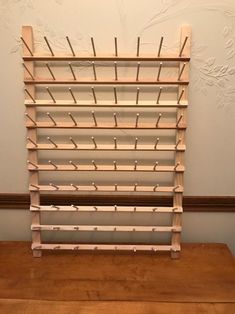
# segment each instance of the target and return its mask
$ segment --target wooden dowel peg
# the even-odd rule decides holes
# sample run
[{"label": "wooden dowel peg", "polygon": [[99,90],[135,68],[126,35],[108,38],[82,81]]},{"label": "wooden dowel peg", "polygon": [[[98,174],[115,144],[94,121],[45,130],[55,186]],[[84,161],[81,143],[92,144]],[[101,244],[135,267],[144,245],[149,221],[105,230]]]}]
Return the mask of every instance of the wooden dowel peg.
[{"label": "wooden dowel peg", "polygon": [[47,45],[49,50],[50,50],[52,56],[54,56],[53,50],[52,49],[47,38],[46,37],[45,35],[44,38],[44,39]]},{"label": "wooden dowel peg", "polygon": [[140,88],[137,88],[136,95],[136,104],[137,106],[139,102],[139,98]]},{"label": "wooden dowel peg", "polygon": [[69,62],[69,67],[72,74],[74,80],[76,80],[77,79],[73,68],[71,62]]},{"label": "wooden dowel peg", "polygon": [[92,184],[96,191],[98,190],[98,187],[97,186],[93,181]]},{"label": "wooden dowel peg", "polygon": [[137,64],[137,70],[136,77],[136,81],[140,80],[139,79],[140,63],[139,61]]},{"label": "wooden dowel peg", "polygon": [[114,211],[118,211],[117,206],[118,205],[114,205]]},{"label": "wooden dowel peg", "polygon": [[181,138],[179,138],[175,146],[175,149],[178,149],[178,146],[181,142]]},{"label": "wooden dowel peg", "polygon": [[116,87],[113,87],[114,95],[115,104],[117,104],[117,94]]},{"label": "wooden dowel peg", "polygon": [[29,160],[27,160],[27,163],[32,165],[35,169],[38,169],[38,166],[34,163]]},{"label": "wooden dowel peg", "polygon": [[138,37],[137,40],[137,55],[136,53],[137,57],[139,57],[140,45],[140,37]]},{"label": "wooden dowel peg", "polygon": [[93,51],[93,55],[96,56],[96,53],[94,41],[93,37],[91,37],[91,42]]},{"label": "wooden dowel peg", "polygon": [[156,142],[154,148],[156,150],[160,139],[158,138],[157,137]]},{"label": "wooden dowel peg", "polygon": [[186,65],[186,63],[183,63],[183,65],[180,71],[178,78],[178,80],[180,80]]},{"label": "wooden dowel peg", "polygon": [[68,112],[68,116],[70,117],[74,124],[74,126],[77,126],[77,123],[71,112]]},{"label": "wooden dowel peg", "polygon": [[94,88],[95,87],[91,87],[94,100],[94,103],[97,104],[97,100]]},{"label": "wooden dowel peg", "polygon": [[160,87],[159,90],[157,99],[156,104],[159,104],[160,98],[162,91],[162,87]]},{"label": "wooden dowel peg", "polygon": [[97,147],[97,145],[94,137],[92,135],[91,139],[94,145],[95,150]]},{"label": "wooden dowel peg", "polygon": [[47,137],[47,140],[53,144],[56,149],[58,147],[56,143],[52,140],[51,139],[50,137]]},{"label": "wooden dowel peg", "polygon": [[156,124],[156,127],[158,127],[160,120],[162,116],[162,115],[163,114],[159,113]]},{"label": "wooden dowel peg", "polygon": [[159,185],[160,184],[158,184],[154,186],[153,190],[154,192],[158,189]]},{"label": "wooden dowel peg", "polygon": [[69,138],[72,143],[74,146],[74,148],[77,148],[78,147],[76,142],[74,141],[72,137]]},{"label": "wooden dowel peg", "polygon": [[36,103],[36,100],[34,98],[26,88],[24,90],[34,103]]},{"label": "wooden dowel peg", "polygon": [[187,42],[188,38],[188,36],[186,36],[184,40],[183,44],[180,50],[179,57],[181,57],[183,53],[183,51]]},{"label": "wooden dowel peg", "polygon": [[79,208],[80,207],[78,207],[73,204],[71,204],[71,207],[77,210],[78,212]]},{"label": "wooden dowel peg", "polygon": [[23,43],[29,52],[32,57],[33,55],[33,54],[32,50],[31,50],[26,42],[23,37],[20,37]]},{"label": "wooden dowel peg", "polygon": [[55,164],[50,160],[47,162],[54,167],[56,169],[58,169],[57,165]]},{"label": "wooden dowel peg", "polygon": [[95,112],[94,111],[90,112],[92,113],[92,115],[94,122],[95,126],[97,126],[97,121],[95,116]]},{"label": "wooden dowel peg", "polygon": [[116,113],[113,113],[114,120],[115,126],[116,128],[118,125],[117,121],[117,117]]},{"label": "wooden dowel peg", "polygon": [[75,97],[71,88],[69,88],[69,91],[73,99],[74,103],[77,103],[77,101]]},{"label": "wooden dowel peg", "polygon": [[115,55],[117,58],[118,54],[118,50],[117,41],[117,37],[114,38],[115,48]]},{"label": "wooden dowel peg", "polygon": [[114,148],[117,149],[117,138],[115,137],[113,138],[114,142]]},{"label": "wooden dowel peg", "polygon": [[72,45],[68,36],[66,36],[66,40],[67,40],[69,46],[73,56],[75,56],[75,52],[74,51]]},{"label": "wooden dowel peg", "polygon": [[115,75],[115,79],[117,82],[118,78],[117,67],[117,63],[115,60],[114,65]]},{"label": "wooden dowel peg", "polygon": [[45,64],[53,79],[54,81],[55,79],[55,77],[48,63],[45,63]]},{"label": "wooden dowel peg", "polygon": [[34,141],[29,137],[27,137],[27,140],[33,144],[35,146],[33,147],[38,147],[37,143]]},{"label": "wooden dowel peg", "polygon": [[52,183],[49,183],[50,186],[53,187],[57,190],[59,190],[59,187],[56,185]]},{"label": "wooden dowel peg", "polygon": [[40,189],[39,186],[38,186],[34,184],[30,184],[30,186],[38,190]]},{"label": "wooden dowel peg", "polygon": [[163,43],[163,41],[164,37],[162,36],[160,40],[158,51],[158,57],[160,57],[162,47]]},{"label": "wooden dowel peg", "polygon": [[138,113],[137,112],[136,117],[135,128],[138,128],[139,118],[140,114]]},{"label": "wooden dowel peg", "polygon": [[30,76],[32,79],[33,80],[34,80],[34,76],[33,75],[25,64],[26,63],[22,63],[22,64],[24,68]]},{"label": "wooden dowel peg", "polygon": [[60,207],[58,206],[52,205],[49,207],[54,208],[57,210],[60,210]]},{"label": "wooden dowel peg", "polygon": [[35,205],[31,205],[31,207],[35,208],[40,210],[41,208],[41,206]]},{"label": "wooden dowel peg", "polygon": [[94,160],[92,160],[92,164],[93,164],[95,170],[99,169],[98,168]]},{"label": "wooden dowel peg", "polygon": [[47,115],[55,126],[58,124],[56,122],[49,112],[46,113]]},{"label": "wooden dowel peg", "polygon": [[133,212],[136,212],[137,210],[137,208],[135,206],[133,209]]},{"label": "wooden dowel peg", "polygon": [[72,187],[77,191],[78,190],[78,186],[72,183],[69,185]]},{"label": "wooden dowel peg", "polygon": [[177,171],[177,167],[180,165],[180,161],[179,163],[178,161],[174,167],[174,171]]},{"label": "wooden dowel peg", "polygon": [[135,140],[134,149],[137,149],[138,142],[138,138],[136,136]]},{"label": "wooden dowel peg", "polygon": [[153,169],[155,172],[157,169],[157,165],[158,167],[159,162],[156,161],[154,166]]},{"label": "wooden dowel peg", "polygon": [[178,127],[180,123],[183,118],[183,114],[181,114],[177,121],[176,126]]},{"label": "wooden dowel peg", "polygon": [[162,68],[163,63],[161,61],[158,69],[157,80],[158,81],[159,81]]},{"label": "wooden dowel peg", "polygon": [[137,169],[137,166],[138,162],[137,159],[134,163],[134,171],[138,170]]},{"label": "wooden dowel peg", "polygon": [[95,82],[97,79],[96,70],[94,61],[92,61],[93,73]]},{"label": "wooden dowel peg", "polygon": [[134,186],[134,190],[136,193],[137,189],[138,183],[135,183]]},{"label": "wooden dowel peg", "polygon": [[116,161],[113,161],[114,168],[115,172],[117,169],[117,165]]},{"label": "wooden dowel peg", "polygon": [[52,99],[55,104],[56,102],[56,101],[49,88],[50,87],[46,87],[46,89],[48,93]]},{"label": "wooden dowel peg", "polygon": [[36,121],[32,118],[31,119],[31,115],[30,117],[29,115],[26,111],[25,116],[36,126],[37,125]]},{"label": "wooden dowel peg", "polygon": [[177,102],[177,104],[179,104],[183,96],[185,89],[182,89],[178,99]]},{"label": "wooden dowel peg", "polygon": [[77,170],[78,168],[76,164],[72,161],[70,159],[69,164],[73,165],[74,169]]},{"label": "wooden dowel peg", "polygon": [[173,192],[176,192],[177,189],[180,188],[180,185],[176,185],[178,186],[173,187]]}]

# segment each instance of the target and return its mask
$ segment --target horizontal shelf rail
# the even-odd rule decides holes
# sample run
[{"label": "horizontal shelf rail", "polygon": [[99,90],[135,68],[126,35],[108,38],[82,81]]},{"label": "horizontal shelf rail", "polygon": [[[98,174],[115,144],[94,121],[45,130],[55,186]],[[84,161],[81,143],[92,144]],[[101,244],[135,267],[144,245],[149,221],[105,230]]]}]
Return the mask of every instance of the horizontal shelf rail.
[{"label": "horizontal shelf rail", "polygon": [[121,123],[116,126],[113,124],[107,125],[109,124],[101,124],[101,123],[96,125],[92,124],[79,123],[75,124],[71,122],[55,122],[56,124],[52,122],[46,122],[42,121],[42,122],[35,121],[35,125],[31,122],[27,123],[26,126],[28,128],[39,128],[60,129],[136,129],[134,130],[143,129],[184,129],[187,127],[185,123],[180,123],[178,126],[177,123],[159,123],[157,126],[156,123],[151,124],[143,123],[138,123],[138,126],[135,125],[135,123],[126,125]]},{"label": "horizontal shelf rail", "polygon": [[132,185],[120,185],[116,184],[112,185],[100,185],[93,183],[91,184],[93,185],[79,185],[71,183],[70,185],[60,185],[52,184],[52,183],[48,185],[38,185],[30,184],[29,189],[31,191],[51,191],[49,192],[55,191],[59,192],[68,191],[85,192],[83,191],[94,192],[167,192],[182,193],[184,188],[180,185],[174,186],[158,186],[160,185],[150,186],[138,185],[137,183]]},{"label": "horizontal shelf rail", "polygon": [[136,101],[119,101],[115,104],[114,101],[109,101],[97,100],[97,103],[89,101],[79,100],[75,103],[74,101],[62,100],[56,100],[56,102],[55,102],[48,100],[41,100],[35,99],[35,102],[28,100],[25,101],[25,106],[34,107],[70,107],[77,107],[75,108],[84,107],[98,107],[106,108],[104,107],[111,108],[117,108],[121,107],[126,108],[163,108],[183,108],[188,106],[188,102],[186,101],[182,101],[178,104],[177,101],[161,101],[157,104],[156,105],[156,101],[151,101],[139,100],[138,104],[136,104]]},{"label": "horizontal shelf rail", "polygon": [[159,56],[152,54],[138,56],[128,55],[122,55],[118,56],[110,55],[102,55],[98,56],[90,55],[79,55],[74,56],[68,55],[46,55],[34,54],[33,56],[29,55],[24,55],[23,58],[24,61],[94,61],[92,62],[99,61],[140,61],[138,62],[145,61],[157,61],[162,62],[166,61],[173,62],[179,61],[177,62],[187,62],[191,61],[189,56],[166,55]]},{"label": "horizontal shelf rail", "polygon": [[103,165],[94,163],[92,164],[82,165],[71,162],[71,163],[67,165],[63,164],[56,164],[51,161],[49,165],[43,164],[34,164],[32,163],[28,165],[28,170],[33,171],[111,171],[128,172],[132,171],[143,172],[181,172],[185,171],[185,167],[180,165],[170,166],[162,166],[157,164],[151,165],[138,165],[137,163],[133,165],[120,165],[116,162],[110,165],[104,164]]},{"label": "horizontal shelf rail", "polygon": [[27,144],[27,149],[32,150],[94,150],[115,151],[113,150],[122,151],[185,151],[186,147],[185,145],[178,145],[177,149],[175,145],[158,145],[156,149],[154,144],[150,145],[139,144],[137,148],[133,147],[134,145],[129,144],[123,145],[125,144],[118,144],[117,148],[113,147],[113,145],[111,144],[97,144],[97,147],[93,147],[95,146],[91,144],[77,144],[77,147],[71,144],[55,144],[58,146],[55,146],[51,144],[37,144],[36,142],[36,146],[32,144]]},{"label": "horizontal shelf rail", "polygon": [[181,232],[181,227],[177,226],[141,226],[135,225],[135,226],[113,225],[46,225],[32,224],[31,226],[31,230],[33,231],[37,230],[46,231],[99,231],[126,232]]},{"label": "horizontal shelf rail", "polygon": [[85,80],[77,80],[65,79],[61,80],[57,79],[53,80],[49,79],[43,79],[35,78],[34,80],[32,79],[26,79],[25,78],[24,83],[30,85],[52,85],[50,84],[57,85],[59,84],[64,85],[68,85],[66,84],[73,85],[188,85],[190,81],[182,80],[176,80],[172,79],[172,80],[167,79],[155,80],[146,80],[140,79],[142,80],[121,79],[115,80],[111,79],[101,80],[95,80],[91,79]]},{"label": "horizontal shelf rail", "polygon": [[105,250],[110,251],[108,250],[116,251],[114,250],[121,251],[131,251],[135,252],[140,251],[150,251],[154,252],[163,251],[171,251],[176,252],[180,251],[180,245],[144,245],[136,244],[138,245],[132,244],[134,245],[128,244],[95,244],[97,243],[91,244],[74,244],[56,243],[52,243],[44,244],[34,242],[31,247],[34,250],[101,250]]},{"label": "horizontal shelf rail", "polygon": [[75,212],[79,211],[84,212],[131,212],[144,213],[148,212],[171,213],[173,212],[178,213],[182,213],[182,207],[161,207],[135,206],[116,206],[118,205],[110,206],[85,206],[75,205],[71,204],[71,206],[64,206],[52,205],[48,206],[36,205],[31,204],[30,209],[30,211],[40,211],[44,212],[50,211],[48,212],[54,211]]}]

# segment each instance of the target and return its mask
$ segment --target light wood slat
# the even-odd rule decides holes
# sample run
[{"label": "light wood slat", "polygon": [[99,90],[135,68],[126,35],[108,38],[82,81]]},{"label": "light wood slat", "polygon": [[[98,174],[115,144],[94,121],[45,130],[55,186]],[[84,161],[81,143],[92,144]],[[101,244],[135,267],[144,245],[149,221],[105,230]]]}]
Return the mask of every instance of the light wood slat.
[{"label": "light wood slat", "polygon": [[129,107],[130,108],[165,108],[163,107],[170,108],[184,107],[188,106],[188,102],[184,101],[181,101],[178,105],[176,101],[160,101],[159,104],[156,104],[156,101],[141,101],[140,99],[137,105],[135,101],[118,101],[117,105],[113,101],[109,101],[97,100],[97,105],[93,102],[89,101],[78,100],[76,104],[72,101],[64,100],[56,100],[56,103],[53,102],[49,100],[38,100],[37,98],[35,103],[27,99],[25,102],[25,106],[30,107],[30,106],[35,107],[33,106],[44,107],[77,107],[75,108],[84,107],[95,107],[100,108],[98,107],[117,108],[121,107],[125,108]]},{"label": "light wood slat", "polygon": [[67,85],[65,84],[74,85],[188,85],[190,81],[186,81],[180,80],[180,81],[172,79],[173,80],[166,80],[162,79],[157,81],[155,80],[138,80],[138,81],[130,79],[123,79],[115,80],[111,79],[101,80],[77,80],[65,79],[61,80],[57,79],[56,80],[35,78],[34,80],[26,79],[24,81],[25,84],[30,85],[59,85]]},{"label": "light wood slat", "polygon": [[[91,192],[153,192],[154,186],[148,186],[140,185],[136,187],[133,185],[119,185],[117,186],[117,190],[115,190],[115,186],[107,185],[98,185],[97,183],[97,191],[93,185],[77,185],[78,189],[78,192],[90,191]],[[45,191],[52,191],[56,192],[65,191],[76,191],[74,187],[69,185],[58,185],[58,189],[52,186],[48,185],[37,185],[38,189],[37,188],[33,186],[29,186],[29,190],[32,191],[38,191],[36,190]],[[173,191],[175,187],[169,186],[160,186],[154,191],[157,192],[173,192]],[[180,186],[175,190],[175,193],[181,193],[183,192],[183,188],[184,187]],[[136,191],[133,191],[135,187]]]},{"label": "light wood slat", "polygon": [[[22,37],[27,46],[24,45],[22,46],[24,54],[28,55],[30,53],[27,48],[28,47],[33,54],[34,50],[34,45],[33,30],[31,26],[22,26]],[[40,204],[40,195],[38,191],[31,191],[30,194],[30,202],[34,204]],[[39,176],[38,172],[30,172],[29,175],[29,182],[32,184],[38,184],[39,180]],[[34,163],[38,163],[38,155],[37,157],[38,152],[30,150],[28,152],[28,160]],[[34,141],[38,140],[37,139],[37,129],[27,129],[27,136]],[[28,61],[24,63],[26,67],[34,77],[35,69],[35,65],[33,61]],[[41,233],[37,231],[32,231],[32,240],[33,244],[36,242],[41,242]],[[35,120],[37,113],[37,107],[30,107],[27,111],[31,118]],[[40,213],[32,213],[32,223],[40,224],[40,218],[41,220]],[[35,85],[30,85],[27,90],[34,99],[36,94],[36,90]],[[32,254],[36,257],[41,257],[41,251],[39,250]],[[29,74],[25,68],[24,71],[24,79],[27,79]]]},{"label": "light wood slat", "polygon": [[182,56],[181,57],[173,55],[163,55],[158,57],[157,55],[152,54],[142,55],[138,57],[137,56],[129,55],[121,55],[117,56],[111,55],[102,55],[98,56],[90,55],[81,55],[77,56],[65,55],[57,55],[53,56],[49,55],[44,55],[34,54],[34,56],[26,55],[23,56],[23,60],[26,61],[118,61],[172,61],[182,61],[186,62],[190,61],[190,57]]},{"label": "light wood slat", "polygon": [[156,167],[156,170],[153,170],[153,166],[138,165],[136,169],[134,170],[135,166],[131,165],[117,165],[115,170],[113,165],[101,165],[97,164],[97,168],[95,170],[93,165],[77,165],[77,169],[72,165],[57,165],[56,163],[57,168],[56,169],[53,165],[47,164],[49,165],[39,164],[38,163],[37,168],[32,165],[29,164],[28,169],[28,170],[33,171],[120,171],[118,172],[125,171],[150,172],[176,172],[174,171],[182,172],[185,170],[185,166],[177,166],[176,170],[175,171],[175,166],[160,166],[160,165]]},{"label": "light wood slat", "polygon": [[138,245],[132,244],[133,245],[127,244],[74,244],[67,244],[61,243],[35,244],[33,243],[31,247],[34,250],[57,250],[55,249],[62,250],[110,250],[115,251],[113,250],[128,251],[151,251],[155,252],[160,251],[178,251],[180,250],[180,246],[163,245],[142,245],[136,244]]},{"label": "light wood slat", "polygon": [[32,223],[31,228],[32,231],[36,230],[47,231],[99,231],[126,232],[170,232],[174,231],[175,232],[179,232],[181,231],[181,227],[169,226],[139,226],[135,225],[133,226],[111,225],[41,225],[33,224]]},{"label": "light wood slat", "polygon": [[[32,150],[92,150],[97,151],[95,150],[115,151],[113,150],[120,151],[175,151],[175,145],[158,145],[156,150],[154,147],[154,143],[153,145],[148,145],[138,144],[138,146],[135,150],[134,145],[129,144],[123,145],[125,144],[118,144],[117,148],[115,149],[113,145],[109,144],[97,144],[97,148],[95,149],[94,150],[94,145],[90,144],[78,144],[76,149],[73,144],[59,144],[58,142],[57,147],[55,147],[51,144],[40,144],[36,147],[31,144],[27,144],[27,149]],[[185,149],[185,145],[178,145],[178,146],[177,150],[182,151],[186,150]]]},{"label": "light wood slat", "polygon": [[[181,37],[180,46],[182,47],[184,46],[185,38],[188,38],[185,46],[183,52],[182,50],[182,55],[186,56],[190,55],[191,35],[191,27],[187,26],[183,26],[181,29]],[[189,80],[189,65],[182,62],[180,62],[179,67],[179,75],[182,74],[181,76],[182,80]],[[174,193],[173,198],[173,205],[177,207],[182,206],[183,202],[183,195],[178,193]],[[181,165],[185,165],[185,154],[181,151],[177,151],[175,154],[175,163],[179,162]],[[180,227],[182,224],[182,214],[173,213],[172,218],[172,224]],[[181,240],[181,233],[172,232],[171,242],[172,246],[180,244]],[[177,121],[182,115],[183,117],[182,122],[187,123],[187,115],[186,108],[177,108]],[[174,173],[174,185],[179,185],[183,186],[184,182],[183,177],[183,173]],[[180,139],[182,144],[185,144],[185,133],[186,133],[184,129],[178,129],[176,132],[176,142]],[[179,85],[179,94],[184,91],[182,99],[186,101],[188,100],[188,86],[185,86],[184,89]],[[179,252],[172,252],[171,255],[172,258],[179,258]],[[183,68],[185,71],[181,72]]]},{"label": "light wood slat", "polygon": [[113,124],[109,125],[99,124],[101,125],[94,126],[94,124],[88,125],[90,124],[79,123],[75,126],[73,122],[62,122],[58,121],[55,126],[52,122],[37,122],[36,120],[36,125],[34,124],[30,121],[31,122],[26,123],[26,127],[29,128],[46,128],[61,129],[65,128],[66,129],[136,129],[134,130],[143,129],[185,129],[187,125],[182,123],[177,126],[176,123],[159,123],[157,127],[156,128],[155,122],[153,125],[144,123],[139,123],[137,128],[134,124],[124,125],[120,124],[117,126],[113,125]]},{"label": "light wood slat", "polygon": [[79,206],[81,205],[75,206],[61,206],[57,205],[45,206],[35,206],[31,205],[30,207],[30,211],[55,211],[76,212],[127,212],[142,213],[149,212],[164,213],[168,213],[175,212],[182,213],[182,207],[156,207],[124,206]]}]

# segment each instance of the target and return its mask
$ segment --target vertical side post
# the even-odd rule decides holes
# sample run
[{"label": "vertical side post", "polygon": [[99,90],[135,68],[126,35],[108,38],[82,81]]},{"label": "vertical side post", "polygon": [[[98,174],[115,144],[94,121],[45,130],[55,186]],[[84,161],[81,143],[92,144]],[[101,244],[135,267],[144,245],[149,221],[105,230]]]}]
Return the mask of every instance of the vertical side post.
[{"label": "vertical side post", "polygon": [[[34,51],[33,36],[33,30],[31,26],[22,26],[22,37],[32,52]],[[30,204],[36,205],[40,205],[40,191],[30,191]],[[38,185],[39,181],[39,174],[37,170],[29,171],[29,184]],[[41,243],[41,230],[32,231],[32,244],[35,246],[39,246]],[[34,164],[38,164],[37,149],[33,150],[28,150],[28,160]],[[27,130],[27,136],[35,142],[37,142],[37,128],[32,128]],[[35,106],[27,107],[27,111],[30,117],[36,121],[36,116],[37,110]],[[32,224],[40,224],[40,211],[36,212],[36,211],[31,214],[32,216]],[[27,67],[34,76],[35,65],[33,61],[24,61]],[[36,89],[34,84],[26,84],[27,89],[35,99]],[[40,250],[33,250],[33,257],[41,257],[42,251]],[[30,55],[29,51],[23,43],[23,55]],[[24,79],[30,79],[29,75],[24,68]]]},{"label": "vertical side post", "polygon": [[[184,26],[181,28],[180,49],[183,45],[186,37],[188,37],[187,41],[183,50],[182,55],[184,57],[190,57],[190,50],[191,28],[188,26]],[[181,233],[173,231],[171,239],[171,244],[173,248],[176,247],[176,248],[180,247],[181,237]],[[174,192],[173,199],[173,207],[182,207],[183,203],[183,193]],[[175,227],[180,227],[182,224],[182,213],[173,213],[172,220],[172,225]],[[183,166],[185,165],[185,151],[175,151],[175,164],[180,161],[180,165]],[[175,172],[174,177],[174,187],[179,185],[183,186],[183,172]],[[183,146],[185,143],[185,129],[176,129],[176,143],[180,138]],[[186,124],[187,120],[186,113],[187,108],[177,108],[177,112],[176,115],[178,120],[181,115],[183,115],[182,123]],[[183,88],[184,92],[182,100],[188,100],[188,89],[187,85],[179,85],[179,91],[179,96]],[[189,80],[189,63],[187,63],[181,77],[181,80]],[[172,250],[171,254],[171,258],[175,259],[180,257],[180,251],[176,251]],[[180,61],[179,70],[179,74],[184,63]]]}]

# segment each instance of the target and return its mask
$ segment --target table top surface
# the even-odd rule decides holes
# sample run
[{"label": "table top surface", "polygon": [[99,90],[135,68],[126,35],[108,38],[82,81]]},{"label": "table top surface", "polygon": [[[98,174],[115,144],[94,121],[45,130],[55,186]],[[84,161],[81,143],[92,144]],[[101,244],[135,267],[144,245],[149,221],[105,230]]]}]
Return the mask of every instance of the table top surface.
[{"label": "table top surface", "polygon": [[181,258],[177,260],[171,260],[169,253],[148,253],[138,252],[134,253],[102,252],[90,252],[44,251],[41,258],[33,258],[29,242],[0,242],[0,300],[28,300],[28,302],[36,302],[40,299],[44,302],[57,301],[62,302],[69,301],[73,302],[82,301],[102,302],[113,301],[123,301],[128,302],[135,301],[136,306],[138,302],[187,303],[208,302],[219,303],[235,303],[235,259],[225,244],[183,244]]}]

